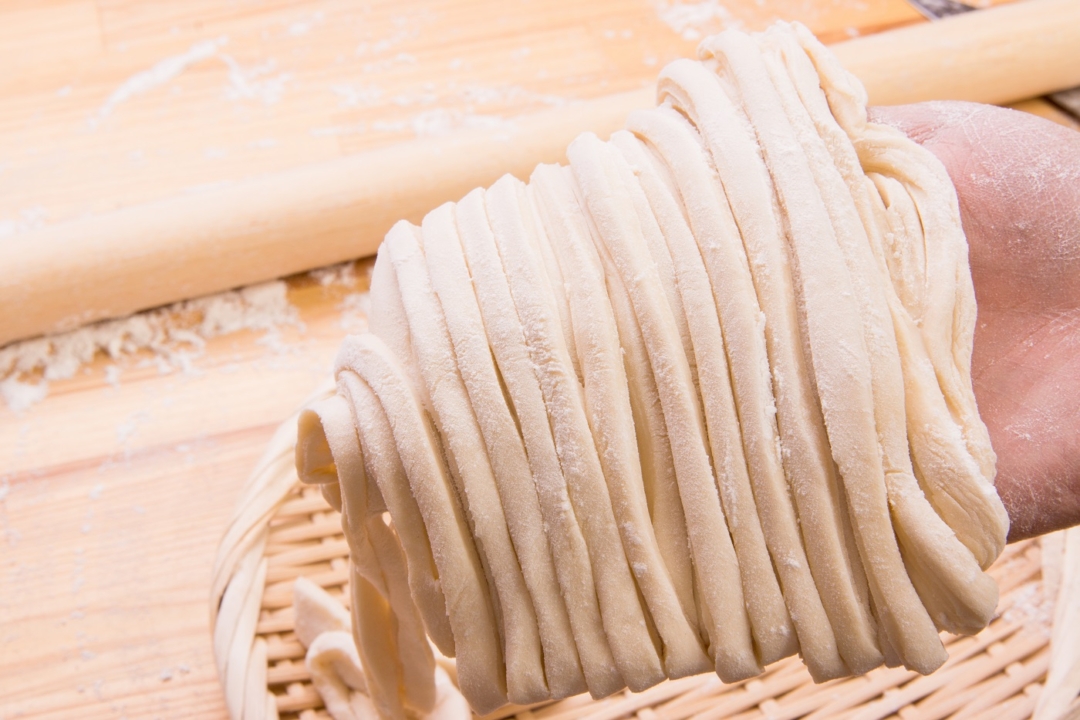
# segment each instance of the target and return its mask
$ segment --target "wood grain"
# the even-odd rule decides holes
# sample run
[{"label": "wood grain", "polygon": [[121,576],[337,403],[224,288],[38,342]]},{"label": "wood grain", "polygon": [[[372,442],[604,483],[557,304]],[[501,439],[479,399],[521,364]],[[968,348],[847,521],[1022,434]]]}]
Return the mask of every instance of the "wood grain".
[{"label": "wood grain", "polygon": [[[636,86],[655,75],[656,65],[692,50],[694,42],[671,30],[651,3],[622,0],[523,2],[214,2],[198,0],[150,3],[60,0],[1,1],[0,9],[0,242],[17,242],[25,227],[74,218],[395,142],[413,135],[411,127],[374,131],[374,122],[407,123],[429,105],[398,105],[395,96],[423,94],[425,81],[436,83],[434,107],[509,115],[541,108],[540,93],[584,98]],[[0,718],[225,718],[211,652],[207,599],[213,554],[244,480],[275,426],[324,378],[350,317],[341,307],[346,294],[365,285],[362,271],[355,287],[321,286],[304,276],[290,280],[290,294],[305,328],[283,328],[279,342],[266,344],[260,332],[212,339],[190,373],[167,373],[125,362],[116,388],[107,382],[104,359],[70,380],[53,383],[47,400],[18,416],[0,404]],[[203,40],[229,36],[225,49],[243,69],[277,61],[256,80],[291,74],[277,103],[227,96],[229,66],[220,58],[193,63],[171,80],[120,103],[94,131],[85,122],[125,79]],[[827,38],[917,21],[904,0],[785,0],[762,7],[753,2],[725,2],[732,21],[759,28],[777,16],[801,19]],[[368,104],[347,105],[333,87],[379,85],[383,93]],[[471,87],[503,89],[489,104],[465,93]],[[417,63],[382,64],[400,53],[412,54]],[[723,22],[712,18],[700,30],[717,30]],[[292,34],[295,23],[311,23],[308,30]],[[366,132],[349,130],[363,121]]]},{"label": "wood grain", "polygon": [[289,299],[297,308],[305,329],[285,328],[270,348],[260,342],[263,333],[243,333],[212,339],[191,372],[160,375],[155,368],[125,367],[117,388],[105,383],[104,359],[73,380],[53,384],[49,399],[20,416],[0,407],[0,635],[0,718],[222,717],[226,715],[211,652],[207,605],[212,559],[243,482],[277,425],[327,376],[343,331],[340,304],[346,293],[366,288],[366,274],[361,270],[356,287],[321,286],[304,276],[291,281]]},{"label": "wood grain", "polygon": [[[417,115],[433,110],[509,118],[560,103],[637,88],[653,81],[659,65],[694,52],[694,33],[716,31],[731,23],[759,29],[778,19],[801,20],[827,40],[918,21],[919,15],[903,0],[786,0],[724,3],[725,16],[684,27],[685,39],[661,19],[663,0],[547,0],[543,2],[376,0],[360,3],[343,0],[197,0],[145,3],[128,0],[4,0],[0,5],[0,174],[0,221],[45,225],[411,139]],[[174,77],[118,103],[95,124],[110,95],[134,76],[201,43],[224,41],[213,56],[187,64]]]},{"label": "wood grain", "polygon": [[[0,277],[0,342],[65,330],[94,321],[372,253],[385,232],[400,218],[416,221],[427,210],[508,173],[525,178],[537,163],[563,160],[564,147],[579,133],[590,130],[604,137],[621,125],[629,111],[653,104],[653,91],[647,87],[583,101],[552,95],[533,95],[559,107],[519,115],[516,119],[439,106],[436,92],[396,96],[398,104],[432,105],[406,123],[420,138],[144,203],[31,231],[18,242],[0,244],[0,264],[11,269]],[[947,97],[996,102],[1019,99],[1080,83],[1080,7],[1072,0],[1031,0],[1025,3],[837,43],[833,47],[843,64],[864,82],[872,103],[892,104]],[[88,120],[92,131],[110,120],[112,113],[135,94],[171,78],[190,65],[218,59],[229,68],[230,94],[282,95],[288,75],[266,80],[247,79],[234,58],[226,53],[227,34],[201,42],[123,83]],[[500,89],[469,87],[466,96],[529,95],[523,88]],[[699,31],[665,13],[668,24],[697,36]],[[416,63],[415,56],[400,53],[393,62]],[[514,51],[531,58],[530,46]],[[350,102],[360,90],[347,86]],[[314,20],[299,23],[306,33]],[[371,85],[361,92],[377,94]]]},{"label": "wood grain", "polygon": [[[101,0],[96,3],[55,0],[41,7],[27,2],[0,4],[0,25],[11,42],[10,59],[22,71],[0,80],[0,264],[13,269],[1,278],[0,343],[311,267],[370,252],[392,218],[408,216],[496,178],[500,168],[530,167],[581,130],[585,110],[569,104],[650,84],[662,63],[692,53],[698,37],[728,25],[761,28],[779,18],[802,20],[827,39],[912,22],[918,17],[903,0],[870,0],[853,9],[843,0],[773,2],[674,8],[669,0],[506,2],[487,0],[400,3],[383,0],[361,4],[340,1],[137,3]],[[448,187],[435,166],[425,177],[430,193],[405,193],[409,186],[378,175],[443,149],[419,147],[399,158],[393,152],[372,163],[333,169],[336,185],[302,168],[366,150],[394,147],[414,138],[447,137],[471,127],[503,136],[501,163],[492,146],[483,169],[470,146],[470,173]],[[507,122],[554,106],[566,106],[567,116],[515,132]],[[521,148],[536,127],[552,129],[569,128],[538,153]],[[310,227],[326,251],[305,263],[297,228]],[[352,206],[345,191],[359,172],[361,185],[385,187],[388,193],[360,195]],[[30,41],[55,22],[59,32],[38,45],[57,50],[54,64]],[[66,230],[48,231],[64,221],[77,222]],[[401,202],[403,193],[423,208]],[[296,205],[295,218],[280,211]]]}]

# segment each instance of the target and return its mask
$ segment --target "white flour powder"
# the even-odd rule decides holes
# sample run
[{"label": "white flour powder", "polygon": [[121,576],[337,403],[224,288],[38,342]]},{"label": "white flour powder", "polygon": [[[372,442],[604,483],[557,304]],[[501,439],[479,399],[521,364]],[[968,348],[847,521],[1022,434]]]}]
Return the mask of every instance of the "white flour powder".
[{"label": "white flour powder", "polygon": [[[146,351],[152,353],[150,360],[164,372],[190,369],[192,360],[203,353],[207,339],[241,330],[263,330],[272,334],[283,326],[301,326],[297,311],[287,300],[287,284],[277,280],[214,295],[180,302],[120,319],[99,322],[68,332],[15,343],[0,349],[0,395],[11,410],[19,412],[47,397],[49,381],[71,378],[84,365],[92,361],[100,351],[116,361]],[[112,366],[112,382],[116,381],[117,369]]]}]

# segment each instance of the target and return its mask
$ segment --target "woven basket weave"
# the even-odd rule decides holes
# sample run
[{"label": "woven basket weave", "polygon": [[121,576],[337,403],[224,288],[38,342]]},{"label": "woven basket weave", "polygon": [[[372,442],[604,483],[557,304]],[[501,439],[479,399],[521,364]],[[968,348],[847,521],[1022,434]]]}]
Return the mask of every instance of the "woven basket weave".
[{"label": "woven basket weave", "polygon": [[[643,693],[621,693],[596,702],[586,694],[529,708],[505,708],[487,717],[549,720],[586,717],[590,720],[716,718],[787,720],[797,718],[857,718],[867,720],[897,716],[909,720],[980,718],[1018,720],[1031,716],[1048,669],[1052,601],[1043,594],[1040,541],[1036,540],[1009,545],[990,571],[1002,593],[996,619],[977,637],[943,636],[950,655],[947,664],[926,678],[903,668],[880,668],[866,675],[815,685],[797,656],[778,662],[757,678],[727,686],[712,674],[665,682]],[[292,585],[297,576],[305,576],[348,605],[348,548],[340,527],[340,516],[324,501],[318,489],[300,485],[293,466],[296,417],[281,426],[247,484],[233,520],[218,550],[211,601],[215,655],[232,718],[329,718],[304,666],[305,651],[293,632]]]}]

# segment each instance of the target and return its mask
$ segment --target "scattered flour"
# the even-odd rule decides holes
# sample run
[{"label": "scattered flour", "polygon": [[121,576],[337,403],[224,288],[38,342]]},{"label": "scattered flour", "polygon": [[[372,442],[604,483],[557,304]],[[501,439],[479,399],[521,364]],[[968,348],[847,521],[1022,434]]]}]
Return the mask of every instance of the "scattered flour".
[{"label": "scattered flour", "polygon": [[689,3],[667,0],[657,0],[654,5],[659,18],[673,30],[678,33],[687,41],[700,40],[705,34],[712,33],[728,28],[738,28],[742,26],[741,21],[735,19],[728,9],[715,0],[704,0]]},{"label": "scattered flour", "polygon": [[[363,332],[368,329],[367,319],[370,308],[370,297],[368,292],[353,292],[347,293],[336,307],[340,314],[339,325],[346,333],[353,334]],[[309,276],[324,287],[335,285],[354,288],[358,285],[357,263],[351,261],[310,271]],[[367,274],[369,282],[373,263],[367,262],[360,269]]]},{"label": "scattered flour", "polygon": [[[204,354],[207,339],[245,330],[265,332],[257,342],[276,355],[288,351],[280,332],[285,326],[304,330],[296,308],[288,301],[286,281],[275,280],[142,312],[125,318],[98,322],[71,331],[15,343],[0,348],[0,397],[10,410],[21,413],[47,397],[50,381],[71,378],[101,352],[114,361],[104,367],[104,381],[111,386],[119,385],[124,366],[133,361],[136,367],[156,367],[161,372],[199,373],[194,361]],[[373,263],[349,261],[309,271],[308,276],[324,288],[337,286],[349,289],[338,306],[341,328],[349,333],[367,329],[368,293],[354,291],[361,282],[361,272],[369,277]],[[118,441],[122,444],[145,419],[135,415],[117,429]]]},{"label": "scattered flour", "polygon": [[323,22],[325,18],[325,13],[321,10],[314,13],[309,17],[305,19],[293,22],[288,26],[287,31],[288,35],[293,36],[299,36],[307,34],[315,27]]},{"label": "scattered flour", "polygon": [[1030,632],[1039,632],[1047,635],[1051,632],[1054,613],[1055,598],[1045,593],[1041,583],[1036,581],[1031,581],[1012,591],[1011,604],[1002,612],[1001,616],[1006,622],[1024,625]]},{"label": "scattered flour", "polygon": [[344,297],[338,307],[340,314],[339,326],[348,334],[355,334],[364,332],[368,330],[368,319],[370,308],[370,296],[367,292],[361,293],[349,293]]},{"label": "scattered flour", "polygon": [[186,52],[164,58],[148,69],[136,73],[120,84],[106,99],[99,109],[88,118],[87,123],[91,130],[95,129],[120,105],[133,97],[147,92],[176,78],[192,65],[208,59],[218,59],[228,67],[226,97],[235,101],[258,99],[268,106],[279,102],[284,92],[285,86],[293,77],[291,73],[280,73],[267,77],[277,69],[277,63],[272,59],[252,67],[244,67],[232,57],[221,52],[221,48],[228,44],[228,35],[214,39],[204,40],[194,44]]},{"label": "scattered flour", "polygon": [[[313,136],[327,136],[357,134],[368,132],[403,133],[411,130],[416,137],[444,136],[459,130],[505,130],[513,127],[513,120],[500,114],[475,112],[477,106],[537,104],[552,106],[565,106],[570,100],[561,96],[536,93],[514,85],[485,86],[481,85],[468,85],[453,94],[466,103],[464,109],[435,108],[417,113],[407,119],[377,120],[369,124],[363,122],[309,129]],[[373,105],[383,96],[377,86],[358,86],[345,85],[330,87],[340,98],[343,106]],[[440,99],[430,87],[426,87],[423,93],[397,95],[389,99],[390,103],[402,107],[417,105],[432,105]]]},{"label": "scattered flour", "polygon": [[247,68],[243,67],[231,56],[222,54],[220,58],[227,65],[229,85],[226,89],[226,97],[232,101],[259,100],[269,106],[279,102],[284,92],[286,83],[292,79],[292,73],[280,73],[271,77],[264,77],[277,70],[277,63],[272,59],[260,64]]},{"label": "scattered flour", "polygon": [[149,69],[134,74],[113,91],[96,113],[89,118],[88,123],[93,130],[119,105],[136,95],[141,94],[170,81],[180,75],[190,66],[200,61],[217,56],[219,49],[227,43],[227,36],[216,39],[205,40],[192,45],[190,49],[184,53],[164,58]]},{"label": "scattered flour", "polygon": [[0,219],[0,239],[39,228],[44,225],[46,214],[45,208],[36,205],[20,210],[17,219]]},{"label": "scattered flour", "polygon": [[407,40],[417,37],[419,33],[419,28],[411,28],[405,27],[407,21],[400,23],[395,18],[395,24],[399,28],[391,36],[383,38],[373,42],[369,41],[364,41],[358,44],[354,54],[358,57],[371,54],[376,55],[385,53],[394,47]]},{"label": "scattered flour", "polygon": [[44,399],[47,394],[47,384],[43,382],[36,384],[24,382],[15,377],[9,377],[0,382],[0,395],[8,407],[15,412],[21,412]]},{"label": "scattered flour", "polygon": [[330,90],[339,97],[339,104],[343,108],[374,105],[382,96],[384,91],[377,85],[373,84],[363,85],[341,84],[330,85]]},{"label": "scattered flour", "polygon": [[308,274],[313,280],[317,281],[320,286],[327,287],[334,285],[340,285],[353,286],[357,283],[356,267],[356,263],[352,261],[345,262],[312,270]]},{"label": "scattered flour", "polygon": [[459,129],[471,129],[494,130],[505,129],[512,126],[512,122],[500,116],[479,114],[457,111],[453,111],[440,108],[416,114],[411,121],[411,127],[416,137],[426,137],[447,135]]},{"label": "scattered flour", "polygon": [[[178,303],[121,319],[98,322],[69,332],[14,343],[0,349],[0,395],[9,408],[19,413],[47,397],[49,381],[71,378],[84,365],[92,361],[99,352],[115,360],[130,358],[147,350],[151,354],[141,362],[156,365],[161,372],[191,371],[192,361],[203,353],[207,339],[242,330],[261,330],[276,338],[282,326],[301,326],[296,309],[288,302],[286,282],[278,280]],[[114,364],[106,367],[106,382],[114,385],[119,382],[120,367]]]}]

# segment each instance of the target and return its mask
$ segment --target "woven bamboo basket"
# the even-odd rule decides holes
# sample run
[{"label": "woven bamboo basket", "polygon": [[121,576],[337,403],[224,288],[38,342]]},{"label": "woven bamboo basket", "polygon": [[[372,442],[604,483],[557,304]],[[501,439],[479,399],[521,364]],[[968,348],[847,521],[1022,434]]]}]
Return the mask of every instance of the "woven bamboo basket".
[{"label": "woven bamboo basket", "polygon": [[[1043,581],[1042,542],[1034,540],[1009,545],[990,571],[1002,591],[997,615],[989,627],[975,637],[943,636],[951,659],[928,677],[900,668],[880,668],[864,676],[814,684],[797,656],[774,664],[759,678],[727,685],[711,674],[665,682],[643,693],[624,692],[599,701],[583,695],[527,708],[507,707],[486,718],[617,720],[621,718],[702,720],[724,718],[781,720],[811,718],[932,720],[936,718],[1018,720],[1032,715],[1048,671],[1053,600]],[[296,424],[295,416],[281,426],[247,484],[231,524],[218,550],[211,600],[215,656],[232,718],[329,718],[305,668],[305,651],[293,632],[292,583],[303,575],[348,605],[348,548],[340,526],[340,515],[326,503],[318,489],[301,485],[292,466]],[[1080,700],[1066,716],[1080,716]]]}]

